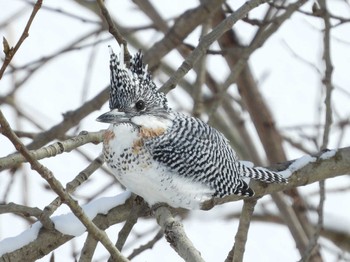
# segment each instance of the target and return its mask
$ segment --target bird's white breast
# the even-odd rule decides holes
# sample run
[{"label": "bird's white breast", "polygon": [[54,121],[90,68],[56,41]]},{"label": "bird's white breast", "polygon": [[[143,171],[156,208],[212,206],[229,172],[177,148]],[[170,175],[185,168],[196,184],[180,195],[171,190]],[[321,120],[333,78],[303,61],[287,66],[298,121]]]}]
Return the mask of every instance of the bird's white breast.
[{"label": "bird's white breast", "polygon": [[[154,161],[151,154],[143,145],[143,139],[151,139],[146,136],[159,135],[159,131],[163,127],[167,127],[166,123],[158,126],[157,132],[151,129],[143,128],[137,128],[131,124],[127,124],[111,125],[106,132],[104,143],[104,153],[106,162],[111,168],[114,174],[121,183],[131,191],[141,196],[151,205],[158,203],[166,203],[174,207],[181,207],[191,209],[198,209],[203,201],[210,199],[214,191],[203,184],[196,183],[171,171],[164,164]],[[138,119],[143,121],[146,119]]]}]

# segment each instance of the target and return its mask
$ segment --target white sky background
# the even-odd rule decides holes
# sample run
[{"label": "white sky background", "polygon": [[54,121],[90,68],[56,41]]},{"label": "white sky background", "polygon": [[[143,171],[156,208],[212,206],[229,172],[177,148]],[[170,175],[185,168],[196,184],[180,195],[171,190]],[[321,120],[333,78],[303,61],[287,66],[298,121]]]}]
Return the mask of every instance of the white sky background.
[{"label": "white sky background", "polygon": [[[249,62],[256,78],[260,83],[260,89],[269,105],[279,129],[299,125],[313,125],[323,121],[323,112],[320,116],[319,106],[323,107],[324,91],[321,81],[321,76],[313,68],[294,56],[286,44],[298,55],[313,64],[323,73],[321,21],[298,14],[289,19],[282,27],[261,49],[254,53]],[[61,121],[61,114],[75,109],[81,105],[83,86],[91,50],[90,48],[61,55],[36,72],[17,94],[17,104],[30,115],[35,115],[37,121],[47,129]],[[82,22],[42,8],[36,16],[30,30],[30,34],[14,57],[13,65],[20,66],[53,53],[70,43],[80,36],[96,28],[94,24]],[[185,230],[206,261],[223,261],[229,251],[232,247],[238,224],[238,220],[224,220],[223,215],[240,210],[242,202],[234,202],[206,211],[191,212],[190,218],[184,221]],[[297,261],[299,257],[294,241],[286,227],[273,224],[253,222],[249,232],[244,261]],[[332,100],[336,123],[341,119],[349,119],[350,113],[350,51],[350,24],[332,29],[332,59],[334,67],[333,81],[335,88]],[[89,77],[87,100],[92,98],[109,83],[108,48],[109,44],[118,50],[115,40],[98,45]],[[5,36],[10,44],[14,45],[22,32],[32,8],[20,0],[12,1],[0,0],[0,24],[18,10],[26,7],[26,13],[10,23],[5,30],[0,30],[0,36]],[[64,185],[89,164],[78,155],[72,153],[41,161],[50,168]],[[341,227],[350,222],[350,214],[349,210],[350,192],[329,193],[325,203],[326,219]],[[121,24],[128,27],[148,25],[150,22],[134,5],[131,1],[108,1],[108,9]],[[44,181],[27,166],[25,174],[30,185],[28,205],[43,208],[55,198],[55,194],[43,189]],[[137,223],[123,253],[127,255],[135,248],[144,243],[156,234],[157,223],[151,218]],[[134,261],[159,261],[164,258],[168,261],[182,261],[163,238],[153,249],[134,259]],[[18,234],[29,227],[23,220],[11,215],[0,215],[0,240]],[[153,1],[164,18],[171,18],[192,7],[197,6],[197,1],[182,1],[180,6],[173,1]],[[93,174],[89,182],[78,190],[76,195],[84,204],[84,198],[114,180],[99,172]],[[71,1],[44,1],[44,5],[59,8],[89,19],[98,21],[98,17]],[[93,113],[82,121],[80,130],[95,131],[108,127],[94,121],[97,116],[108,109],[107,102],[101,111]],[[216,68],[218,81],[224,81],[229,70],[220,57],[209,57],[208,62],[209,69]],[[0,106],[13,128],[28,131],[38,131],[34,126],[23,120],[18,127],[10,107]],[[327,1],[333,14],[350,18],[350,7],[344,0]],[[18,173],[8,197],[8,201],[22,204],[22,176]],[[255,28],[240,22],[236,26],[237,32],[245,43],[249,42],[254,33]],[[68,243],[56,250],[55,254],[57,261],[71,261],[72,246]],[[176,90],[169,93],[173,104],[180,99],[188,104],[174,105],[175,108],[191,109],[192,102],[180,92]],[[339,177],[326,182],[327,189],[350,185],[349,177]],[[329,249],[322,249],[326,261],[335,261],[337,248],[327,241],[322,241]],[[144,44],[149,47],[156,41],[161,38],[161,34],[148,31],[142,33]],[[4,136],[0,135],[0,157],[5,156],[14,149]],[[12,87],[12,80],[6,75],[0,83],[0,96],[5,95]],[[7,172],[1,172],[0,177],[0,197],[2,198],[10,177]],[[180,56],[173,52],[164,57],[166,61],[177,67],[183,62]],[[101,149],[101,145],[87,145],[82,148],[92,157],[96,157]],[[300,157],[302,153],[285,145],[289,159]],[[275,207],[268,196],[260,201],[259,211],[263,202],[270,211],[275,211]],[[301,189],[302,194],[306,196],[318,190],[318,186],[315,184]],[[108,230],[113,243],[121,226],[117,224]],[[117,185],[100,196],[113,196],[123,190]],[[199,34],[198,29],[187,38],[186,42],[196,45]],[[332,132],[329,149],[337,146],[339,132]],[[153,229],[154,233],[145,238],[132,243],[136,236]],[[100,246],[94,258],[105,260],[106,251]],[[345,147],[350,145],[350,136],[348,131],[340,146]],[[317,194],[307,197],[310,204],[317,205],[318,201]],[[85,238],[83,236],[74,240],[78,251]],[[301,140],[299,131],[287,131],[296,140]],[[233,8],[237,7],[245,1],[228,1]],[[54,215],[67,212],[68,208],[62,207]],[[265,11],[261,9],[253,12],[257,17]],[[306,133],[313,134],[316,130],[309,128]],[[48,256],[39,261],[49,261]],[[235,86],[229,92],[236,93]],[[105,38],[109,35],[105,33],[100,38]],[[85,43],[92,42],[95,38],[91,38]],[[194,79],[190,72],[188,79]],[[309,149],[314,150],[310,142]],[[15,76],[20,79],[22,74]],[[311,3],[304,8],[310,8]]]}]

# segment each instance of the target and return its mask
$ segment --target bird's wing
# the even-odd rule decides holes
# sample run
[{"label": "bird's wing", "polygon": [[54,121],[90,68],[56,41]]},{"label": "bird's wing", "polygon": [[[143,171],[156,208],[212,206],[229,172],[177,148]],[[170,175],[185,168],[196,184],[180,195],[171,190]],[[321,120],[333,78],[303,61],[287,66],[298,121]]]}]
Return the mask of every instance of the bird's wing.
[{"label": "bird's wing", "polygon": [[171,171],[180,176],[183,176],[197,182],[208,184],[211,188],[215,190],[215,196],[222,197],[231,194],[246,195],[250,196],[254,194],[247,184],[242,180],[237,167],[237,158],[235,153],[228,143],[227,139],[219,132],[202,121],[196,118],[191,117],[178,113],[174,113],[173,125],[166,133],[159,137],[151,139],[145,143],[154,159],[162,163]]}]

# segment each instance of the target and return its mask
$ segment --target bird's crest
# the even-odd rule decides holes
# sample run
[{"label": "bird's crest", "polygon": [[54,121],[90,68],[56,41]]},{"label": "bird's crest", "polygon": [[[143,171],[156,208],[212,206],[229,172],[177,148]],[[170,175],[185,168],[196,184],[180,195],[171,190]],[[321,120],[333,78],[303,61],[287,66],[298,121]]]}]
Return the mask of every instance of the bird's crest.
[{"label": "bird's crest", "polygon": [[143,63],[143,56],[140,50],[130,59],[130,66],[128,69],[124,62],[124,50],[121,44],[119,57],[116,55],[110,46],[110,73],[111,71],[110,80],[110,98],[109,103],[110,109],[116,109],[114,108],[122,109],[126,108],[141,98],[150,106],[161,107],[167,109],[167,101],[165,95],[157,90],[155,83],[151,80],[151,76],[148,70],[148,66]]}]

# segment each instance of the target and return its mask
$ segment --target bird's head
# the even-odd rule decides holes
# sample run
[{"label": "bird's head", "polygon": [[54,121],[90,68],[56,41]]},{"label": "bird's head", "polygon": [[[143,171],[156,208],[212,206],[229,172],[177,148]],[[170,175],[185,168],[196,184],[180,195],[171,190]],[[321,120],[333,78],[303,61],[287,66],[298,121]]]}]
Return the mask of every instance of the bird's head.
[{"label": "bird's head", "polygon": [[137,126],[144,125],[145,121],[151,122],[156,120],[161,121],[162,119],[166,120],[169,115],[169,109],[167,105],[167,100],[164,94],[158,91],[155,83],[151,80],[151,76],[147,69],[147,65],[143,64],[142,55],[140,51],[130,59],[130,66],[128,69],[124,63],[123,45],[121,47],[119,58],[110,47],[110,96],[109,101],[110,111],[98,117],[97,121],[114,124],[127,123],[133,124]]}]

